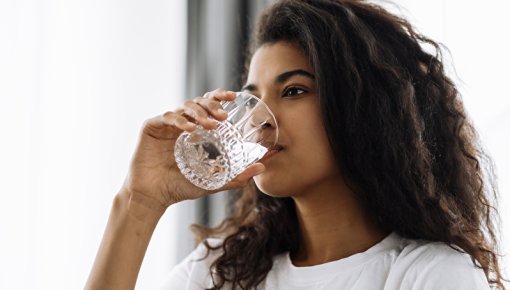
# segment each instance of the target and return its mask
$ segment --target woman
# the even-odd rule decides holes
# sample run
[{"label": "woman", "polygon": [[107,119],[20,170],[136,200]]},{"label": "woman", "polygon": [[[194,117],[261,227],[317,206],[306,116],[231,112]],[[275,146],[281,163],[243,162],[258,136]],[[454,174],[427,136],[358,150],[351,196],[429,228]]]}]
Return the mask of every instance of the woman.
[{"label": "woman", "polygon": [[[389,13],[380,7],[359,1],[325,0],[283,0],[274,4],[260,17],[244,90],[260,97],[273,111],[279,124],[281,150],[268,159],[253,165],[222,189],[245,188],[236,205],[236,214],[215,229],[195,228],[204,242],[172,271],[166,285],[168,289],[394,289],[487,289],[491,286],[505,290],[498,264],[494,219],[495,187],[482,178],[484,154],[477,145],[475,131],[467,119],[456,87],[445,74],[440,58],[425,51],[421,45],[432,45],[439,53],[438,44],[414,31],[408,22]],[[180,201],[215,193],[196,188],[183,178],[175,164],[172,151],[175,140],[182,131],[193,131],[198,124],[210,129],[226,117],[218,101],[234,99],[234,93],[218,89],[146,122],[125,183],[115,199],[105,234],[86,289],[133,289],[142,260],[153,230],[166,208]]]}]

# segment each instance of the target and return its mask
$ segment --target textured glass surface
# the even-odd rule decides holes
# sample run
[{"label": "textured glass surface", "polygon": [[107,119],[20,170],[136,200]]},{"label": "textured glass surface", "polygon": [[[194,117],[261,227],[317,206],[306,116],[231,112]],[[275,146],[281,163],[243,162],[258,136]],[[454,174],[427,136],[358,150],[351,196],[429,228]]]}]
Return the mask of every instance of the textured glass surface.
[{"label": "textured glass surface", "polygon": [[233,179],[250,165],[260,159],[267,153],[268,149],[276,143],[278,135],[278,131],[275,118],[267,106],[254,96],[244,93],[239,93],[234,101],[222,102],[222,106],[228,113],[227,120],[220,122],[215,130],[206,130],[201,127],[192,132],[183,132],[176,141],[174,154],[176,162],[183,175],[192,183],[201,188],[212,190],[220,188]]},{"label": "textured glass surface", "polygon": [[206,189],[212,190],[220,188],[240,173],[248,166],[260,158],[267,152],[267,148],[258,144],[243,141],[241,133],[228,121],[224,121],[218,126],[216,130],[205,130],[201,128],[191,133],[183,133],[176,142],[175,153],[176,161],[179,168],[185,177],[196,186]]}]

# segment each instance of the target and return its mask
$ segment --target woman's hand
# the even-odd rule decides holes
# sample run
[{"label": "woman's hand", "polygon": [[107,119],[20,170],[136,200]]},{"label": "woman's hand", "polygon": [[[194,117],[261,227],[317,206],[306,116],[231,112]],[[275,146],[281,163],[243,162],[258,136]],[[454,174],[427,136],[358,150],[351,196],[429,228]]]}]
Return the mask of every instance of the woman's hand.
[{"label": "woman's hand", "polygon": [[169,112],[146,121],[141,132],[140,139],[131,163],[129,172],[121,190],[114,200],[105,232],[85,288],[89,290],[110,289],[114,290],[134,289],[141,264],[153,232],[160,218],[168,206],[182,200],[193,199],[222,190],[245,186],[250,178],[263,170],[265,166],[260,163],[252,165],[234,180],[221,189],[214,191],[207,191],[196,187],[184,178],[175,163],[174,156],[174,147],[176,139],[184,131],[192,131],[200,125],[207,129],[215,128],[216,122],[227,119],[227,114],[221,111],[220,100],[235,100],[235,93],[219,89],[188,102],[173,112]]},{"label": "woman's hand", "polygon": [[217,122],[227,119],[227,113],[221,109],[220,101],[230,101],[235,99],[235,93],[221,89],[218,89],[192,101],[186,101],[184,105],[172,112],[168,112],[148,120],[144,123],[139,142],[133,157],[128,175],[123,186],[122,193],[130,195],[130,199],[156,211],[163,211],[172,204],[183,200],[194,199],[209,194],[229,189],[245,186],[250,178],[264,170],[264,165],[257,163],[251,166],[223,188],[213,191],[204,190],[193,185],[182,175],[176,164],[174,157],[174,147],[176,140],[183,131],[193,131],[200,125],[207,129],[215,129]]}]

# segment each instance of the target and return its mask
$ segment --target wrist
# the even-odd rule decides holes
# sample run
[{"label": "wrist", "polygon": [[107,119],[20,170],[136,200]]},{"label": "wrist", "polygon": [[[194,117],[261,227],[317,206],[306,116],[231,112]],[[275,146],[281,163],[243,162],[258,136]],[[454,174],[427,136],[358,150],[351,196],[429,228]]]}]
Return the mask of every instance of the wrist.
[{"label": "wrist", "polygon": [[151,198],[140,193],[134,192],[127,189],[123,187],[115,197],[113,206],[126,212],[130,216],[136,218],[136,219],[149,224],[153,224],[157,223],[167,209],[165,207],[155,200]]}]

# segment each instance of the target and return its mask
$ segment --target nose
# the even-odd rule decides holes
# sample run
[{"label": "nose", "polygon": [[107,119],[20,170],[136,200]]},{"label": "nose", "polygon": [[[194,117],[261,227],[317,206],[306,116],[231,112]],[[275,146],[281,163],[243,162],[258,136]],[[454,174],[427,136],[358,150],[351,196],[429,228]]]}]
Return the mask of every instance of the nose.
[{"label": "nose", "polygon": [[275,117],[270,109],[267,105],[261,103],[257,103],[257,105],[252,109],[250,121],[250,126],[253,127],[259,127],[262,129],[275,128],[276,126],[275,121],[276,123]]},{"label": "nose", "polygon": [[[266,105],[261,103],[257,103],[257,104],[251,111],[251,115],[248,122],[244,128],[243,133],[245,140],[255,143],[268,143],[268,140],[272,140],[269,143],[275,143],[278,137],[278,130],[275,118],[274,118],[273,114]],[[271,144],[272,147],[275,144]]]}]

